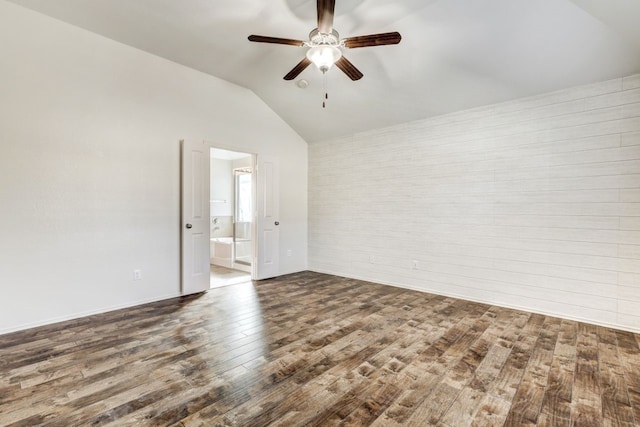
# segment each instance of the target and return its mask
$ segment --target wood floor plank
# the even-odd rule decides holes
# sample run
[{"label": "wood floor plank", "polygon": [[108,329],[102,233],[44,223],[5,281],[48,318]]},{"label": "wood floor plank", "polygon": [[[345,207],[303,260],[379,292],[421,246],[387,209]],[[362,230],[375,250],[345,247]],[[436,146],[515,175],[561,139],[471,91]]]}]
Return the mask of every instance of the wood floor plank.
[{"label": "wood floor plank", "polygon": [[[426,422],[424,418],[428,416],[428,409],[421,405],[428,399],[433,399],[429,395],[433,393],[449,371],[460,361],[469,347],[488,326],[487,321],[483,316],[489,307],[480,305],[475,306],[463,305],[461,311],[467,315],[447,330],[437,341],[420,355],[404,372],[408,376],[414,380],[409,389],[402,393],[388,410],[371,425],[401,425],[409,422],[413,424]],[[462,314],[447,310],[443,312],[447,315],[453,314],[454,319]],[[439,394],[448,391],[445,384],[441,390],[437,390]],[[435,403],[439,402],[434,399]]]},{"label": "wood floor plank", "polygon": [[628,395],[634,417],[635,425],[640,425],[640,348],[638,334],[634,334],[622,331],[613,331],[616,335],[617,347],[619,359],[623,370],[623,374],[627,388]]},{"label": "wood floor plank", "polygon": [[512,399],[515,394],[517,385],[520,381],[524,367],[524,360],[528,357],[531,347],[527,339],[531,339],[530,334],[538,330],[541,319],[536,317],[531,318],[530,314],[517,311],[515,315],[513,322],[500,337],[496,344],[504,348],[508,353],[504,362],[495,375],[483,379],[482,383],[486,389],[486,393],[478,405],[476,414],[469,425],[503,425],[509,411]]},{"label": "wood floor plank", "polygon": [[505,420],[508,415],[511,404],[511,402],[499,397],[493,395],[488,392],[483,399],[479,408],[475,416],[471,421],[470,426],[479,427],[502,426]]},{"label": "wood floor plank", "polygon": [[637,426],[640,421],[640,335],[628,332],[318,273],[302,272],[277,278],[212,289],[205,294],[178,298],[0,336],[0,425],[5,426],[268,426],[527,426]]},{"label": "wood floor plank", "polygon": [[565,425],[570,424],[571,414],[572,387],[574,379],[574,374],[576,362],[576,339],[577,327],[575,321],[562,320],[554,352],[547,385],[543,400],[541,411],[541,424],[548,425]]},{"label": "wood floor plank", "polygon": [[511,403],[520,385],[526,367],[532,352],[542,325],[545,319],[542,315],[530,315],[523,326],[521,333],[511,349],[511,352],[503,368],[497,377],[492,383],[489,388],[490,393]]},{"label": "wood floor plank", "polygon": [[343,422],[348,425],[355,422],[360,424],[371,421],[378,417],[402,390],[399,373],[432,343],[436,337],[431,336],[428,340],[420,339],[422,332],[418,329],[428,319],[432,318],[441,306],[435,305],[426,310],[418,311],[413,308],[403,307],[408,320],[394,331],[389,340],[396,340],[391,342],[382,350],[366,360],[346,376],[350,379],[350,390],[331,405],[320,408],[317,415],[306,423],[309,425],[324,425],[334,423]]},{"label": "wood floor plank", "polygon": [[576,356],[577,357],[575,374],[572,392],[571,413],[572,423],[587,427],[603,426],[602,399],[598,366],[598,340],[595,325],[579,324],[578,328]]},{"label": "wood floor plank", "polygon": [[547,386],[552,360],[559,331],[560,319],[554,318],[546,318],[530,357],[514,399],[508,416],[505,422],[505,426],[514,426],[536,425],[538,416],[542,407],[545,390]]},{"label": "wood floor plank", "polygon": [[[490,381],[500,370],[510,351],[508,347],[502,347],[507,342],[505,338],[510,341],[515,330],[505,333],[506,328],[514,321],[515,311],[491,307],[483,316],[491,320],[488,326],[434,391],[413,415],[408,422],[424,420],[432,424],[445,425],[469,425],[486,391],[486,387]],[[438,387],[442,387],[445,391],[439,395],[440,391]],[[437,400],[432,396],[438,396]],[[502,341],[498,340],[501,336]]]},{"label": "wood floor plank", "polygon": [[634,425],[634,416],[630,401],[623,368],[618,353],[617,337],[614,332],[606,328],[598,327],[597,332],[599,341],[598,350],[598,365],[600,377],[601,396],[603,407],[603,420],[605,425],[618,425],[628,427]]},{"label": "wood floor plank", "polygon": [[[241,424],[252,423],[259,425],[266,425],[273,421],[286,416],[290,417],[294,416],[301,424],[307,421],[296,406],[309,406],[309,400],[317,407],[323,408],[335,399],[346,393],[346,390],[341,393],[342,387],[349,387],[350,381],[343,382],[342,380],[349,370],[355,369],[362,361],[364,355],[359,352],[316,377],[312,383],[308,383],[296,389],[295,398],[291,395],[284,397],[277,406],[262,405],[260,414],[254,416],[251,411],[240,412],[233,417],[233,421]],[[376,314],[377,321],[381,323],[381,328],[375,333],[362,334],[361,337],[376,338],[376,342],[369,344],[366,348],[370,358],[382,350],[388,347],[393,340],[391,336],[393,332],[401,322],[405,321],[407,313],[401,311],[394,317],[384,315],[388,307],[386,307]],[[321,345],[324,355],[330,355],[334,353],[323,341]],[[253,399],[245,406],[255,408],[254,404],[265,400]],[[363,328],[367,322],[362,322]],[[293,413],[287,415],[288,411]]]},{"label": "wood floor plank", "polygon": [[[360,381],[353,381],[354,386],[349,392],[349,396],[353,395],[353,399],[342,399],[332,407],[326,408],[317,420],[337,414],[341,419],[345,417],[344,424],[353,425],[368,419],[373,421],[391,402],[387,396],[382,399],[373,391],[386,389],[393,392],[394,396],[407,387],[407,381],[412,377],[405,375],[405,368],[410,367],[420,355],[444,334],[446,328],[432,328],[426,335],[420,317],[425,316],[431,316],[443,304],[438,304],[431,310],[424,312],[419,316],[415,316],[395,333],[398,339],[373,357],[364,361],[354,370],[349,375]],[[373,396],[369,395],[369,391],[374,392]]]},{"label": "wood floor plank", "polygon": [[[355,330],[346,336],[342,336],[346,330],[337,335],[331,332],[336,330],[336,326],[327,324],[329,335],[326,331],[317,336],[311,336],[305,341],[304,345],[292,347],[290,351],[295,351],[297,356],[290,358],[301,362],[293,368],[286,359],[280,358],[271,362],[261,371],[261,375],[269,379],[268,385],[265,389],[266,394],[249,393],[245,395],[249,412],[245,413],[242,405],[235,410],[242,415],[233,415],[229,414],[226,416],[251,418],[250,412],[263,401],[269,402],[278,399],[273,396],[289,393],[289,390],[298,388],[302,378],[307,379],[311,376],[320,375],[352,353],[363,357],[375,351],[375,342],[376,336],[370,334],[365,330]],[[184,424],[194,423],[205,414],[209,416],[226,412],[220,409],[229,403],[225,401],[221,401],[203,410],[190,419],[185,419]],[[390,309],[381,305],[377,309],[373,306],[361,308],[368,322],[377,323],[386,320],[380,313]],[[327,340],[327,336],[333,336],[333,342],[328,345],[321,345]],[[361,322],[362,327],[370,328],[364,325],[366,322]],[[379,346],[384,346],[386,342],[381,342]],[[282,353],[274,352],[276,356]],[[306,354],[306,358],[300,356]]]}]

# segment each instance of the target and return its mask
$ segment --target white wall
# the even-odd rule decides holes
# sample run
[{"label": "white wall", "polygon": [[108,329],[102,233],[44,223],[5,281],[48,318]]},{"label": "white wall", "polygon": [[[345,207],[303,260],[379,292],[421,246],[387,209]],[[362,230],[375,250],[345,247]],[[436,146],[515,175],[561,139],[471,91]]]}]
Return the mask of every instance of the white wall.
[{"label": "white wall", "polygon": [[[179,295],[179,139],[209,140],[239,151],[280,156],[281,162],[281,274],[306,269],[307,167],[307,144],[250,91],[0,0],[0,227],[0,333],[91,313]],[[133,269],[142,269],[143,281],[133,281]],[[289,248],[294,256],[284,256]]]},{"label": "white wall", "polygon": [[309,263],[310,269],[549,314],[640,331],[640,75],[624,78],[410,123],[310,145],[309,152]]},{"label": "white wall", "polygon": [[223,159],[210,158],[210,199],[211,201],[210,210],[211,217],[222,216],[232,217],[234,213],[234,188],[232,166],[232,161]]}]

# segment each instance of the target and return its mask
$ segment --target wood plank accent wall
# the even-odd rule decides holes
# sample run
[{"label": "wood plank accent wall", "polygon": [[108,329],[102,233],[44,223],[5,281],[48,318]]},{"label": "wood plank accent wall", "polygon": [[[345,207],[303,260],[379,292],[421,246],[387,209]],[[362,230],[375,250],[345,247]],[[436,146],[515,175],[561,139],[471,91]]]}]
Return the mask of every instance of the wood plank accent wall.
[{"label": "wood plank accent wall", "polygon": [[640,74],[627,77],[413,122],[309,145],[309,270],[362,279],[631,330],[640,332]]}]

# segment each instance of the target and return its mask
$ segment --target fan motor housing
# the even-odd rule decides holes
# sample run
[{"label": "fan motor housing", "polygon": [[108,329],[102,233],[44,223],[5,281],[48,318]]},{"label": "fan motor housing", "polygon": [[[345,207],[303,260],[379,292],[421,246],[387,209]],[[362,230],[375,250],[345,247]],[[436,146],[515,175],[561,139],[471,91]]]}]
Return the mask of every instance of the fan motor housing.
[{"label": "fan motor housing", "polygon": [[334,29],[330,34],[322,33],[316,28],[310,32],[309,37],[309,46],[321,46],[325,45],[332,46],[340,46],[340,42],[339,33]]}]

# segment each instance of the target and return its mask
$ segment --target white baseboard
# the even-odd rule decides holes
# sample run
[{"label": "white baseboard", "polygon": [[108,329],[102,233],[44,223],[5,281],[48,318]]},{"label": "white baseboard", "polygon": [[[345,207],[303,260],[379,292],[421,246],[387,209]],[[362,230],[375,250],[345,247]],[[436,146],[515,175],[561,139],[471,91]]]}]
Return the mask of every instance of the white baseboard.
[{"label": "white baseboard", "polygon": [[30,323],[14,326],[0,330],[0,335],[11,333],[38,327],[76,319],[98,314],[100,314],[150,303],[183,296],[180,294],[176,294],[136,301],[120,305],[106,307],[104,308],[75,313],[67,315]]},{"label": "white baseboard", "polygon": [[506,308],[569,320],[626,331],[634,333],[640,333],[640,329],[612,323],[604,322],[598,322],[591,319],[582,318],[574,316],[567,316],[566,314],[537,310],[533,310],[527,307],[500,303],[474,298],[470,298],[466,296],[453,293],[449,293],[411,286],[399,283],[395,283],[376,280],[369,278],[341,274],[337,274],[332,272],[315,269],[310,269],[309,271],[326,274],[374,283],[382,285],[406,289],[415,291],[448,297]]}]

